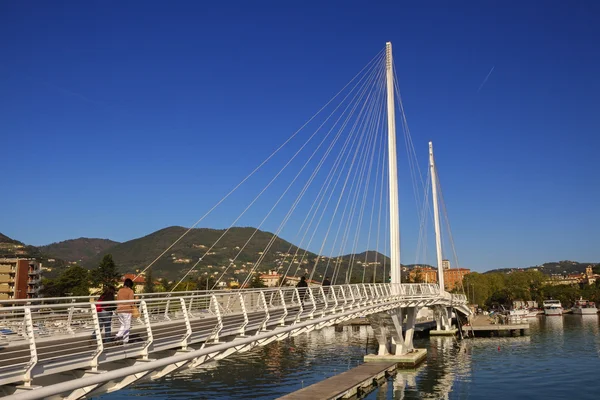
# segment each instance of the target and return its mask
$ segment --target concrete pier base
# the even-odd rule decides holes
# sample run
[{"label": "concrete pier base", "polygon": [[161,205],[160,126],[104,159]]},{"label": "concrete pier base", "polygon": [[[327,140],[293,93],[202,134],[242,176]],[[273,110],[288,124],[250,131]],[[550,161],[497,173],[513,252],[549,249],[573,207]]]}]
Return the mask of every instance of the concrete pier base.
[{"label": "concrete pier base", "polygon": [[414,349],[410,352],[402,355],[396,355],[390,354],[382,356],[374,354],[369,354],[364,357],[364,362],[374,362],[389,361],[396,362],[399,366],[399,368],[404,368],[411,369],[416,367],[420,364],[426,359],[427,355],[427,349]]},{"label": "concrete pier base", "polygon": [[454,328],[455,329],[445,330],[432,330],[429,332],[430,336],[454,336],[458,331],[458,329]]}]

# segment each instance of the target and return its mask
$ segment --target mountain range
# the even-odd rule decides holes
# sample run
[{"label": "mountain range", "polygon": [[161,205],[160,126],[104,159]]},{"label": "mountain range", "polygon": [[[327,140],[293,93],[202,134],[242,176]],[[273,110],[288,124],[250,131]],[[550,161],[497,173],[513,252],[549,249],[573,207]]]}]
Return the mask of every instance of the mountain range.
[{"label": "mountain range", "polygon": [[[194,278],[204,275],[220,275],[223,271],[227,271],[226,276],[243,280],[256,261],[261,261],[258,270],[263,272],[276,269],[283,271],[289,268],[292,275],[310,273],[317,257],[315,253],[302,249],[270,233],[249,227],[232,227],[229,231],[204,228],[191,229],[182,239],[178,240],[188,229],[183,227],[173,226],[152,233],[146,236],[121,243],[106,239],[79,238],[37,247],[29,246],[28,254],[42,258],[46,266],[50,268],[48,276],[53,277],[69,264],[76,263],[90,269],[98,265],[105,254],[111,254],[121,273],[132,273],[143,269],[152,263],[152,273],[154,278],[164,277],[169,280],[178,279],[191,270],[190,277]],[[370,263],[376,260],[381,264],[376,273],[380,281],[383,275],[383,262],[389,269],[389,258],[383,254],[372,251],[356,254],[349,254],[340,257],[340,276],[345,275],[353,259],[352,277],[362,280],[363,269],[362,265],[365,261]],[[320,279],[321,275],[334,273],[335,258],[322,257],[317,265],[315,279]],[[2,235],[0,242],[19,242]],[[192,268],[201,257],[203,259],[196,267]],[[164,255],[165,250],[177,241]],[[374,272],[370,268],[369,277]]]},{"label": "mountain range", "polygon": [[[262,272],[279,268],[281,272],[289,268],[292,275],[310,273],[317,258],[316,254],[300,248],[270,233],[249,227],[235,227],[228,231],[205,228],[191,229],[184,238],[180,238],[188,229],[183,227],[171,226],[154,232],[146,236],[121,243],[107,239],[78,238],[38,247],[30,246],[0,233],[0,255],[26,255],[42,259],[47,270],[46,277],[53,277],[70,264],[76,263],[90,269],[96,267],[105,254],[111,254],[122,273],[132,273],[143,269],[152,263],[152,273],[155,278],[178,279],[191,270],[190,277],[195,278],[208,275],[219,275],[226,270],[226,276],[243,280],[255,262],[260,261],[258,270]],[[389,268],[389,257],[377,252],[369,251],[358,254],[349,254],[340,257],[340,277],[344,277],[352,262],[352,278],[362,282],[364,263],[379,262],[375,272],[378,282],[384,276],[383,263]],[[522,269],[536,268],[547,274],[566,274],[582,272],[586,266],[594,263],[583,263],[565,260]],[[325,274],[332,275],[337,258],[321,257],[316,269],[316,279]],[[486,271],[508,273],[515,268]],[[370,267],[365,273],[372,277],[373,271]],[[192,268],[199,258],[203,258],[196,267]],[[262,253],[270,245],[269,251]],[[175,245],[165,252],[176,241]],[[410,268],[415,265],[404,265]]]}]

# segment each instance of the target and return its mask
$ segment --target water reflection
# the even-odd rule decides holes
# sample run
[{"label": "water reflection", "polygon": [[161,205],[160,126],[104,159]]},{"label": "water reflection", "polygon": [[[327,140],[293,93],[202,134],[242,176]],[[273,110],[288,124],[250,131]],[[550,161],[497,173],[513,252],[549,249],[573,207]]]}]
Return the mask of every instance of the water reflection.
[{"label": "water reflection", "polygon": [[467,380],[471,372],[471,353],[469,348],[470,342],[466,341],[458,341],[451,337],[431,337],[433,338],[416,341],[416,346],[428,348],[428,355],[426,364],[415,370],[407,371],[399,371],[392,379],[391,383],[378,389],[375,393],[370,395],[367,399],[422,399],[426,398],[445,399],[449,398],[450,394],[464,391],[464,387],[455,383]]},{"label": "water reflection", "polygon": [[347,327],[338,332],[332,327],[291,338],[261,347],[192,369],[186,370],[158,381],[138,384],[133,388],[102,396],[102,400],[114,400],[142,394],[151,399],[187,399],[191,397],[208,399],[251,398],[272,399],[302,388],[352,368],[363,362],[365,351],[376,352],[376,344],[372,329],[367,326]]},{"label": "water reflection", "polygon": [[[583,316],[566,315],[562,317],[541,318],[530,326],[532,336],[483,338],[460,341],[445,336],[415,340],[416,347],[428,349],[427,362],[416,370],[399,372],[395,377],[366,398],[371,400],[398,399],[444,399],[483,398],[487,400],[513,398],[562,398],[597,399],[595,371],[600,360],[600,323],[597,316]],[[361,363],[365,352],[375,352],[377,346],[370,326],[345,327],[340,331],[330,328],[278,342],[171,376],[155,382],[139,384],[129,389],[102,396],[102,400],[118,400],[134,396],[152,399],[273,399],[347,370]]]},{"label": "water reflection", "polygon": [[544,330],[552,332],[556,334],[562,335],[564,330],[564,325],[563,316],[543,316],[540,321],[540,326],[542,326]]},{"label": "water reflection", "polygon": [[580,315],[579,318],[581,322],[582,327],[587,331],[595,335],[598,335],[599,331],[599,320],[598,315]]}]

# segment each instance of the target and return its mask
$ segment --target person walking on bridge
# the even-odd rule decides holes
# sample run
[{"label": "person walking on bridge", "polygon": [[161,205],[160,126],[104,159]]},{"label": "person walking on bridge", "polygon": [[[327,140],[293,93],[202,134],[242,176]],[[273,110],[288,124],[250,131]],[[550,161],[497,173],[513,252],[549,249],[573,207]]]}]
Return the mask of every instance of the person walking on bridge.
[{"label": "person walking on bridge", "polygon": [[322,281],[323,291],[323,292],[326,298],[328,298],[331,290],[331,282],[329,277],[324,277],[326,278]]},{"label": "person walking on bridge", "polygon": [[[115,339],[122,339],[124,344],[128,344],[131,325],[131,320],[135,305],[131,302],[126,302],[117,304],[117,313],[120,324],[120,327]],[[124,282],[123,287],[118,290],[117,297],[117,301],[134,300],[133,281],[127,277]]]},{"label": "person walking on bridge", "polygon": [[[106,286],[102,294],[96,302],[96,308],[98,316],[100,328],[100,332],[104,331],[105,341],[109,341],[111,334],[111,329],[113,314],[115,308],[114,304],[107,304],[107,302],[113,302],[115,299],[115,288],[112,286]],[[96,332],[94,332],[93,339],[96,339]]]},{"label": "person walking on bridge", "polygon": [[306,279],[303,275],[300,279],[300,280],[296,286],[298,289],[298,293],[299,295],[302,308],[304,308],[304,305],[303,305],[307,290],[308,286],[308,282],[307,284]]}]

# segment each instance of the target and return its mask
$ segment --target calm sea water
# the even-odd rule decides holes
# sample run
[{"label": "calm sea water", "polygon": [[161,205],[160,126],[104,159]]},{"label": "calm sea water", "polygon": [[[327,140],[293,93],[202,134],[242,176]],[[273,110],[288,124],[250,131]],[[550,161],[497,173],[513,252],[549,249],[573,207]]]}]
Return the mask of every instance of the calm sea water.
[{"label": "calm sea water", "polygon": [[[531,323],[531,336],[512,338],[482,338],[459,341],[452,338],[431,338],[415,340],[415,346],[428,348],[428,361],[414,372],[401,372],[366,398],[371,400],[440,398],[459,399],[600,399],[600,385],[597,380],[600,363],[600,325],[598,316],[581,316],[568,315],[561,317],[539,317]],[[133,396],[151,399],[269,399],[276,398],[344,371],[361,363],[366,351],[374,354],[376,346],[371,328],[361,327],[344,327],[342,333],[329,328],[270,345],[153,382],[141,383],[125,390],[102,396],[101,400],[123,400]]]}]

